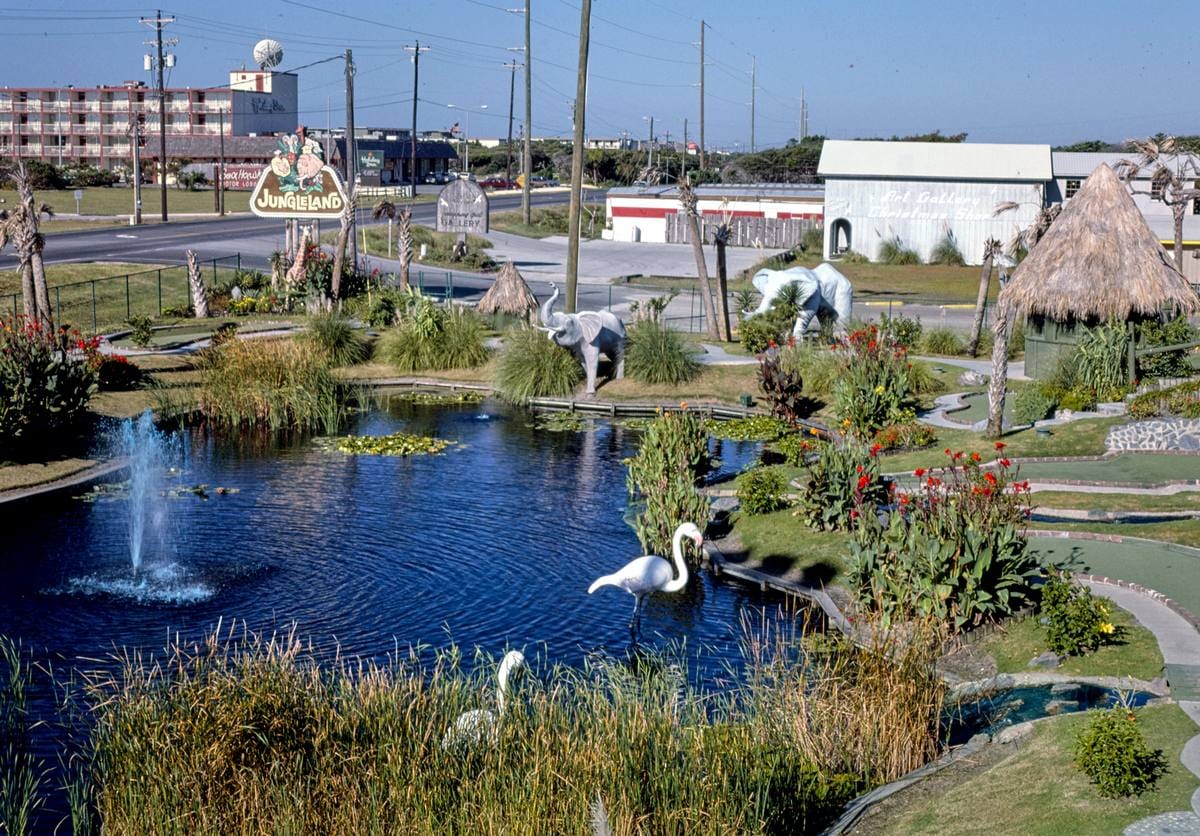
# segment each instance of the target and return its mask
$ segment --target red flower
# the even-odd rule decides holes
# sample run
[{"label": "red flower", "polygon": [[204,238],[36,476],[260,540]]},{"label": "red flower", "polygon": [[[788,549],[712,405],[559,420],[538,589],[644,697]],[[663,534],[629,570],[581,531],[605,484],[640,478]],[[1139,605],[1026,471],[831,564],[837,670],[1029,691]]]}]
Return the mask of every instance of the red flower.
[{"label": "red flower", "polygon": [[981,455],[977,452],[972,452],[970,457],[972,461],[977,463],[981,461]]},{"label": "red flower", "polygon": [[1011,460],[1007,458],[999,458],[999,463],[1002,467],[1007,468],[1011,466]]},{"label": "red flower", "polygon": [[866,488],[870,481],[870,477],[866,475],[861,475],[858,480],[858,488],[860,491]]},{"label": "red flower", "polygon": [[984,474],[984,478],[989,484],[994,485],[997,483],[997,477],[991,472],[989,471]]},{"label": "red flower", "polygon": [[918,478],[923,477],[927,471],[923,468],[918,468],[914,471],[914,475]]},{"label": "red flower", "polygon": [[1007,446],[1004,442],[996,441],[994,446],[997,451],[1003,450]]},{"label": "red flower", "polygon": [[882,445],[876,442],[870,449],[870,454],[873,458],[881,451]]},{"label": "red flower", "polygon": [[853,522],[853,520],[857,519],[858,515],[857,509],[851,509],[850,514],[850,518]]}]

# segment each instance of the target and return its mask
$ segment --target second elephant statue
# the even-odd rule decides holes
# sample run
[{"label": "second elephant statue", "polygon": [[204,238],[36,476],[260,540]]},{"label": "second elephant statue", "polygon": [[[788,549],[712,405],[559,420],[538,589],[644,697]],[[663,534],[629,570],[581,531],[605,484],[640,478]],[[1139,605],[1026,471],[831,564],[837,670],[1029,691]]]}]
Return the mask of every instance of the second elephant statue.
[{"label": "second elephant statue", "polygon": [[542,324],[550,339],[571,351],[582,364],[586,375],[588,394],[594,394],[598,363],[600,354],[605,354],[613,364],[613,379],[621,379],[624,375],[624,352],[626,335],[623,321],[610,311],[587,311],[571,314],[552,311],[560,290],[552,283],[552,295],[541,305],[540,316]]}]

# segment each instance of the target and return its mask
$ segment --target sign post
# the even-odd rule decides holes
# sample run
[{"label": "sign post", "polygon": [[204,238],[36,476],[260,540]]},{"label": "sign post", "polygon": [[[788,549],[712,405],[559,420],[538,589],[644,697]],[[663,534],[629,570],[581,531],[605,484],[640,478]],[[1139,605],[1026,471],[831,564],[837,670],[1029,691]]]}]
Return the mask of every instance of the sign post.
[{"label": "sign post", "polygon": [[76,203],[76,213],[77,215],[81,214],[80,205],[84,192],[80,189],[75,189],[73,195],[74,199]]},{"label": "sign post", "polygon": [[437,202],[437,230],[441,232],[452,232],[464,234],[486,234],[489,230],[489,205],[487,196],[481,187],[473,181],[458,178],[445,186],[440,192]]}]

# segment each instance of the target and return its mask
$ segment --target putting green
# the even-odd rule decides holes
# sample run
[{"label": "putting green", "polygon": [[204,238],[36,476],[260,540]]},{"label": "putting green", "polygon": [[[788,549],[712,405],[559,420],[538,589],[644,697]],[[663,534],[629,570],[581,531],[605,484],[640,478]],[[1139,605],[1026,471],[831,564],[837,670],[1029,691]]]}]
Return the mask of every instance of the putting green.
[{"label": "putting green", "polygon": [[[1030,546],[1045,558],[1062,561],[1074,554],[1080,558],[1074,570],[1131,581],[1163,593],[1195,614],[1200,614],[1200,551],[1172,544],[1134,540],[1120,542],[1035,536],[1030,538]],[[1122,534],[1115,526],[1113,534]]]},{"label": "putting green", "polygon": [[1021,463],[1019,477],[1033,481],[1054,480],[1138,483],[1149,484],[1173,481],[1200,480],[1200,456],[1156,454],[1152,453],[1125,453],[1109,459],[1054,462]]}]

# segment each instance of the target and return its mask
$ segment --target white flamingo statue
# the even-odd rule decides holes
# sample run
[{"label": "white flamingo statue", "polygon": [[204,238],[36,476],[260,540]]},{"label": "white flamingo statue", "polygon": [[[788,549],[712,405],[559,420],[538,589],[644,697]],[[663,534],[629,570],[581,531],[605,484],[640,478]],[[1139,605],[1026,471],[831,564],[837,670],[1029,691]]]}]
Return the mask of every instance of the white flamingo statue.
[{"label": "white flamingo statue", "polygon": [[651,593],[660,592],[672,593],[680,591],[686,587],[689,577],[688,570],[682,554],[682,539],[687,535],[699,546],[704,542],[700,530],[693,523],[683,523],[675,531],[672,543],[673,560],[678,573],[678,577],[673,577],[671,563],[658,555],[647,555],[636,558],[614,573],[597,578],[588,589],[589,595],[604,586],[616,586],[635,596],[635,605],[630,624],[631,631],[635,630],[640,618],[640,609],[643,598]]},{"label": "white flamingo statue", "polygon": [[485,742],[495,744],[498,724],[503,717],[506,704],[506,693],[509,676],[516,670],[525,666],[526,662],[524,655],[519,651],[512,650],[505,654],[499,667],[497,677],[496,710],[486,709],[475,709],[462,713],[444,735],[442,741],[442,749],[449,749],[465,746],[477,746]]}]

